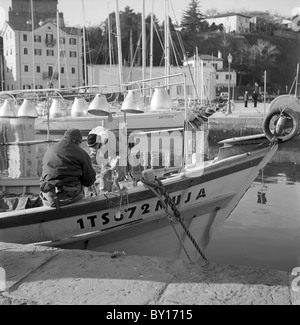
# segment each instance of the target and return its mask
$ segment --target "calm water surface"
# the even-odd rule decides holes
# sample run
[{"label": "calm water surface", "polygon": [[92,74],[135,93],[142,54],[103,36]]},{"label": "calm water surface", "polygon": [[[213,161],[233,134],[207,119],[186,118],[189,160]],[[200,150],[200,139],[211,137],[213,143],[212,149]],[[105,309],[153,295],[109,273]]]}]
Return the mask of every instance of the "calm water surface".
[{"label": "calm water surface", "polygon": [[[260,174],[244,196],[223,227],[208,246],[206,253],[211,261],[218,263],[234,264],[290,271],[295,267],[300,265],[300,149],[300,139],[283,145]],[[210,146],[210,150],[214,152],[215,146]]]}]

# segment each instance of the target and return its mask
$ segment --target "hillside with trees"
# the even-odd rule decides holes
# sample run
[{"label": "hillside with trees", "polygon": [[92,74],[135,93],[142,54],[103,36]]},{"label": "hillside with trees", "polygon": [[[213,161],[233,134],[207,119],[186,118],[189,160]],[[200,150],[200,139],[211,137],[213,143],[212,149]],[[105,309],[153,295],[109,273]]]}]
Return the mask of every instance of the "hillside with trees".
[{"label": "hillside with trees", "polygon": [[[170,19],[171,46],[172,50],[171,65],[182,65],[185,59],[194,55],[198,47],[198,54],[207,54],[216,56],[221,50],[225,68],[227,67],[227,57],[230,52],[233,57],[232,68],[237,71],[238,79],[237,83],[239,87],[252,85],[256,82],[262,87],[264,71],[267,70],[267,85],[269,89],[280,89],[284,92],[292,86],[296,75],[296,70],[299,60],[300,40],[280,37],[264,33],[256,34],[250,33],[246,34],[224,33],[222,25],[208,24],[205,20],[205,15],[200,12],[200,2],[196,0],[191,0],[189,6],[183,11],[181,23],[176,27]],[[88,63],[95,64],[117,64],[116,18],[115,13],[111,13],[108,19],[98,27],[91,27],[87,29],[88,49]],[[120,19],[122,35],[122,49],[124,64],[136,66],[141,66],[142,62],[141,34],[142,36],[141,13],[135,13],[133,9],[127,6],[124,11],[120,11]],[[164,66],[164,21],[161,25],[154,15],[153,66]],[[150,34],[151,20],[150,14],[146,19],[147,51],[147,65],[149,65]],[[210,14],[217,14],[216,9],[211,9]]]}]

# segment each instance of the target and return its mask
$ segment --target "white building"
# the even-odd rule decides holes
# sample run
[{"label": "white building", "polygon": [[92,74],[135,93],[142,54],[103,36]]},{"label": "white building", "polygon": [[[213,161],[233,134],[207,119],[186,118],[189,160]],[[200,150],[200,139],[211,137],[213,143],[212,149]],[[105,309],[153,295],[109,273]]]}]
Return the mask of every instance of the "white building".
[{"label": "white building", "polygon": [[[227,87],[228,87],[229,77],[229,68],[224,68],[224,60],[220,51],[218,53],[218,57],[211,55],[202,54],[198,56],[198,61],[200,61],[203,66],[204,69],[213,68],[215,69],[216,80],[215,82],[216,90],[217,94],[222,88]],[[230,83],[231,87],[236,87],[237,78],[237,74],[235,70],[231,69],[230,72]],[[193,57],[188,59],[188,63],[193,69],[195,66],[195,58]],[[187,65],[186,62],[185,65]]]},{"label": "white building", "polygon": [[57,26],[50,21],[36,28],[32,31],[31,24],[25,25],[10,22],[6,22],[1,34],[3,38],[4,71],[5,79],[5,90],[42,89],[51,87],[56,88],[68,88],[81,86],[84,84],[83,77],[83,63],[82,59],[83,39],[81,31],[75,28],[63,28],[58,30]]},{"label": "white building", "polygon": [[[186,75],[186,95],[188,99],[193,100],[209,101],[216,98],[216,70],[212,67],[207,67],[201,70],[199,66],[198,72],[194,69],[191,70],[186,67],[178,67],[170,66],[170,73],[171,75],[183,73]],[[100,85],[119,84],[119,69],[118,65],[108,66],[110,65],[88,65],[88,75],[89,85]],[[143,74],[142,67],[136,67],[132,68],[124,66],[122,69],[123,79],[124,82],[138,81],[142,79]],[[171,92],[170,94],[173,99],[184,99],[184,86],[178,85],[175,87],[171,87]],[[152,67],[152,78],[157,78],[165,76],[165,67]],[[145,73],[145,79],[150,79],[150,68],[147,66]],[[154,80],[151,85],[154,87],[159,84],[163,84],[162,79],[156,82]],[[183,77],[178,77],[177,82],[181,82]],[[176,83],[174,80],[172,77],[172,83]]]},{"label": "white building", "polygon": [[227,34],[228,33],[234,32],[240,34],[249,33],[250,31],[250,21],[251,17],[242,14],[234,13],[229,13],[225,14],[222,14],[211,17],[204,18],[209,24],[210,25],[214,23],[217,25],[223,24],[224,30]]}]

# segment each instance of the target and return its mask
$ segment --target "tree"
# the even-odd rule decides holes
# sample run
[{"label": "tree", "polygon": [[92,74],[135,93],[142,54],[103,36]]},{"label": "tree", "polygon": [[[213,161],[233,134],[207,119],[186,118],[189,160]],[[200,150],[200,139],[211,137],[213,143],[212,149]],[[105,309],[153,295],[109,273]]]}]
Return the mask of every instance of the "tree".
[{"label": "tree", "polygon": [[101,28],[99,27],[91,27],[87,28],[87,64],[99,64],[103,62],[105,55],[105,49],[103,46],[105,38],[105,37]]},{"label": "tree", "polygon": [[203,16],[200,11],[199,8],[199,1],[197,0],[192,0],[187,10],[183,12],[183,16],[181,22],[181,27],[185,28],[187,32],[194,32],[192,33],[200,32],[204,26],[202,20],[203,20]]},{"label": "tree", "polygon": [[206,10],[205,14],[210,17],[211,17],[215,16],[219,14],[218,10],[215,8],[210,9]]},{"label": "tree", "polygon": [[262,39],[258,39],[256,43],[250,49],[250,67],[252,68],[254,75],[256,81],[260,82],[262,78],[264,71],[269,71],[276,65],[277,57],[280,53],[276,46],[272,45],[271,43],[267,41]]}]

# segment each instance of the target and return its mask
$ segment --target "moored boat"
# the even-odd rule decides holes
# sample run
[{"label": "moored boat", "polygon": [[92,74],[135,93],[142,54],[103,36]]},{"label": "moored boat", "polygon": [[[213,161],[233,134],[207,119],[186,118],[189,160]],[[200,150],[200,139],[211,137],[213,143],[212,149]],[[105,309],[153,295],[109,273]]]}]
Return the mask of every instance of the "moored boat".
[{"label": "moored boat", "polygon": [[[205,258],[203,251],[212,238],[222,226],[261,170],[271,159],[282,141],[281,134],[274,133],[270,140],[265,134],[224,140],[217,156],[214,160],[206,161],[199,156],[200,144],[197,140],[201,130],[188,131],[185,124],[183,147],[183,165],[172,166],[172,171],[167,168],[155,176],[154,169],[147,169],[147,164],[141,163],[142,168],[124,182],[120,182],[120,189],[109,192],[95,192],[93,196],[86,196],[82,201],[58,208],[40,207],[1,212],[0,217],[0,241],[25,244],[44,245],[55,247],[83,249],[102,251],[123,251],[133,254],[147,255],[194,260]],[[38,184],[31,179],[31,186],[38,188]],[[15,180],[15,185],[20,186],[23,182]]]},{"label": "moored boat", "polygon": [[[42,207],[0,213],[0,241],[27,244],[39,244],[57,247],[112,251],[116,250],[145,255],[155,255],[174,258],[189,258],[194,260],[199,258],[199,252],[196,245],[204,249],[212,237],[221,227],[239,201],[258,174],[260,169],[264,167],[277,150],[277,144],[269,145],[267,140],[264,145],[258,144],[252,145],[252,151],[245,141],[242,145],[236,146],[234,155],[231,147],[223,147],[217,159],[195,166],[187,166],[182,170],[161,178],[162,186],[173,202],[192,238],[184,231],[170,206],[166,205],[167,200],[161,198],[161,194],[155,194],[155,186],[149,188],[149,183],[141,182],[136,186],[129,186],[125,183],[120,192],[106,193],[91,197],[87,197],[81,201],[59,209]],[[169,211],[169,217],[165,211]],[[231,152],[229,155],[226,148]]]}]

